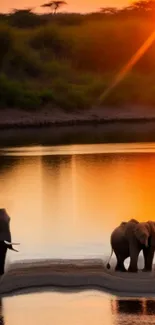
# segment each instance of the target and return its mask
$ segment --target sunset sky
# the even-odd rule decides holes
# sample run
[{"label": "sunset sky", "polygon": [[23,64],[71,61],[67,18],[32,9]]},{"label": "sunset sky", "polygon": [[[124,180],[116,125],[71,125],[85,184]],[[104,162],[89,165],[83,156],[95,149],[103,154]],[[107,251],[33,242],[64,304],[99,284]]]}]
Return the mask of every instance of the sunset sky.
[{"label": "sunset sky", "polygon": [[[63,7],[63,11],[76,12],[86,12],[95,11],[99,9],[100,7],[109,6],[124,6],[131,3],[131,0],[84,0],[86,1],[80,0],[67,0],[65,1],[69,4],[68,5]],[[17,9],[28,7],[35,7],[37,11],[41,11],[40,6],[42,4],[49,1],[39,0],[22,0],[24,1],[18,0],[0,0],[0,12],[7,12],[15,8],[19,8]]]}]

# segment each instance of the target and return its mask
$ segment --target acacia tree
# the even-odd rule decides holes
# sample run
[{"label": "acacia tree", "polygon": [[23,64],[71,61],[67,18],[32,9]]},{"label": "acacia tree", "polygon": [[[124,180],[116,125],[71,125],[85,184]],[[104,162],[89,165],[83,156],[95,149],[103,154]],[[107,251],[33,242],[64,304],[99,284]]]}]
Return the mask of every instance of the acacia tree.
[{"label": "acacia tree", "polygon": [[38,26],[40,25],[42,21],[41,17],[33,12],[34,8],[29,8],[27,9],[12,9],[8,15],[8,22],[13,26],[20,28],[25,28]]},{"label": "acacia tree", "polygon": [[104,7],[100,9],[100,12],[106,15],[112,15],[121,14],[125,15],[130,13],[131,14],[139,14],[154,13],[155,11],[155,0],[136,0],[138,1],[133,1],[131,5],[125,7],[120,9],[113,7]]},{"label": "acacia tree", "polygon": [[117,13],[118,11],[118,9],[114,7],[104,7],[100,9],[100,12],[107,15],[113,15]]},{"label": "acacia tree", "polygon": [[150,11],[155,10],[155,1],[153,0],[141,0],[133,2],[133,4],[131,6],[133,9],[141,11]]},{"label": "acacia tree", "polygon": [[143,13],[147,13],[151,12],[150,13],[155,11],[155,0],[137,0],[139,1],[135,1],[129,6],[124,8],[122,11],[126,12],[129,11],[127,12]]},{"label": "acacia tree", "polygon": [[47,3],[46,3],[40,6],[46,8],[50,8],[53,12],[55,14],[59,8],[63,5],[68,4],[64,1],[51,1]]}]

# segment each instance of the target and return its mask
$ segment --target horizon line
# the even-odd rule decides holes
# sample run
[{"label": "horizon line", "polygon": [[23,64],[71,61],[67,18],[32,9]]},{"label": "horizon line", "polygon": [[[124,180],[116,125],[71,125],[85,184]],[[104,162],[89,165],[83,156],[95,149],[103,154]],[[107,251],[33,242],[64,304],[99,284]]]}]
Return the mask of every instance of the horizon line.
[{"label": "horizon line", "polygon": [[[66,14],[64,13],[75,14],[73,13],[80,14],[84,14],[99,13],[103,13],[99,11],[103,8],[114,8],[119,10],[122,9],[129,7],[128,5],[124,6],[110,6],[106,5],[104,6],[99,8],[95,10],[85,11],[60,11],[56,13],[61,13]],[[14,10],[26,10],[31,9],[30,6],[29,7],[11,8],[6,11],[0,10],[0,14],[7,14]],[[41,14],[53,14],[49,11],[50,12],[46,12],[41,10],[34,10],[37,9],[41,8],[40,6],[36,7],[32,8],[32,12],[33,11],[38,14],[38,13]]]}]

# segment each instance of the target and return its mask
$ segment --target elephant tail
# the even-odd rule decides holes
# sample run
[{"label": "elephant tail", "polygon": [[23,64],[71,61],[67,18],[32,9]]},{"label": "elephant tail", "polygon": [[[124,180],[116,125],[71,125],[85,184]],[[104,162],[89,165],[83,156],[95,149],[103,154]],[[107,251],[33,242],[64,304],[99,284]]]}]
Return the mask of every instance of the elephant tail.
[{"label": "elephant tail", "polygon": [[111,254],[108,261],[107,266],[106,264],[107,269],[110,269],[111,265],[110,267],[110,261],[113,253],[113,249],[112,248]]}]

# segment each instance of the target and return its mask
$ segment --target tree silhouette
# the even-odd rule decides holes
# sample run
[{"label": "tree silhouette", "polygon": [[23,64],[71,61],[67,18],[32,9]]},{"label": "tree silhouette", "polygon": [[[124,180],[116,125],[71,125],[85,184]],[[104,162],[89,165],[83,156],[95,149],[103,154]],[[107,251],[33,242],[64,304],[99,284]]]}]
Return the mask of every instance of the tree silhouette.
[{"label": "tree silhouette", "polygon": [[100,9],[100,12],[107,15],[113,15],[117,13],[118,11],[118,9],[114,7],[104,7]]},{"label": "tree silhouette", "polygon": [[27,13],[31,13],[34,8],[20,9],[15,9],[17,8],[13,9],[12,8],[12,13],[14,14],[17,13],[15,14]]},{"label": "tree silhouette", "polygon": [[136,1],[130,6],[134,9],[138,11],[150,11],[155,10],[155,1],[153,0],[138,0],[140,1]]},{"label": "tree silhouette", "polygon": [[64,1],[51,1],[47,3],[46,3],[40,6],[42,7],[46,8],[44,7],[50,8],[53,12],[55,14],[59,8],[63,5],[68,4]]},{"label": "tree silhouette", "polygon": [[9,24],[16,27],[21,28],[25,28],[39,26],[41,23],[41,18],[40,16],[33,13],[34,8],[30,8],[26,9],[12,9],[10,13],[9,14]]},{"label": "tree silhouette", "polygon": [[108,16],[121,14],[122,15],[132,14],[137,15],[150,14],[155,12],[155,0],[139,0],[132,2],[132,4],[123,8],[119,9],[114,7],[106,7],[100,8],[100,13],[101,13]]},{"label": "tree silhouette", "polygon": [[121,11],[123,12],[121,13],[129,11],[127,12],[140,13],[145,13],[154,12],[155,10],[155,0],[141,0],[133,2],[130,6],[126,7]]}]

